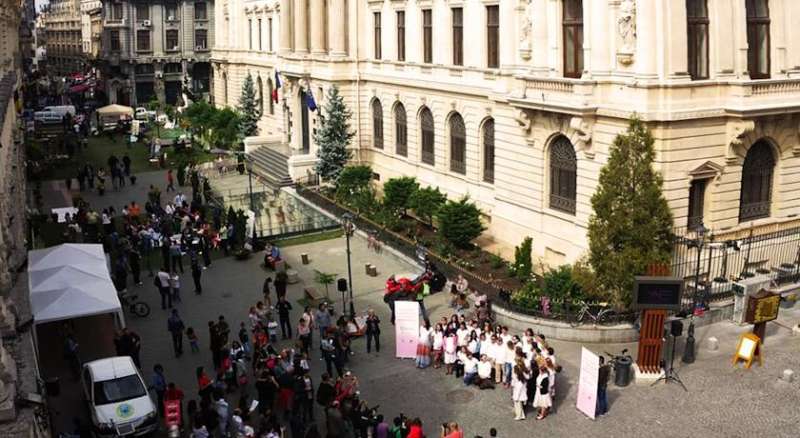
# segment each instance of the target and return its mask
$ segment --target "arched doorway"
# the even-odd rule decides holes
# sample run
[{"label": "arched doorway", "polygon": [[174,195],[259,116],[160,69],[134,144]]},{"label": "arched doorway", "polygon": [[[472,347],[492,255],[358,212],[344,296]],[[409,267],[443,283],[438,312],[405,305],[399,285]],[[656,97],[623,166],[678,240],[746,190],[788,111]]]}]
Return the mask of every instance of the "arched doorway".
[{"label": "arched doorway", "polygon": [[301,127],[301,138],[302,154],[306,154],[310,153],[310,146],[309,123],[309,112],[307,100],[307,96],[304,90],[301,89],[299,97],[300,99]]}]

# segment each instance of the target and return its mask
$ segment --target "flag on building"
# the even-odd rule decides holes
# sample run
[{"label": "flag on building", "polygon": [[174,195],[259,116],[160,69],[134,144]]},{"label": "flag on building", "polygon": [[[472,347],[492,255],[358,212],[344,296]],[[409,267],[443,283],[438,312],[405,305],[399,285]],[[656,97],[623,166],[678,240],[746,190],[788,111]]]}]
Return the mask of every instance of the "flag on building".
[{"label": "flag on building", "polygon": [[272,95],[271,97],[273,101],[273,102],[278,103],[278,90],[281,86],[281,82],[279,77],[279,73],[276,69],[275,74],[275,86],[272,91]]},{"label": "flag on building", "polygon": [[306,102],[307,106],[310,111],[316,111],[317,109],[317,105],[313,96],[313,94],[310,87],[309,86],[306,92]]}]

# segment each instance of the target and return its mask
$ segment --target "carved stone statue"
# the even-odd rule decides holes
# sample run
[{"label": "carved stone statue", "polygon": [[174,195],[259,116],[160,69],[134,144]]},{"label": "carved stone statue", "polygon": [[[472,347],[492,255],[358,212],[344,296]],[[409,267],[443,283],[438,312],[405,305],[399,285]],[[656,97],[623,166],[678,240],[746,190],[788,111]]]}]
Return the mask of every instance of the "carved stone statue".
[{"label": "carved stone statue", "polygon": [[521,0],[518,9],[520,16],[519,50],[521,56],[525,61],[531,58],[531,49],[532,45],[531,41],[532,27],[532,21],[531,0]]},{"label": "carved stone statue", "polygon": [[191,82],[188,75],[184,77],[183,82],[181,88],[181,104],[178,109],[178,112],[181,113],[193,102],[196,100],[196,96],[194,94],[191,90],[190,84]]},{"label": "carved stone statue", "polygon": [[619,52],[625,54],[633,54],[635,50],[636,40],[636,5],[635,0],[623,0],[620,4],[619,15],[617,20],[618,32],[621,38],[622,44]]}]

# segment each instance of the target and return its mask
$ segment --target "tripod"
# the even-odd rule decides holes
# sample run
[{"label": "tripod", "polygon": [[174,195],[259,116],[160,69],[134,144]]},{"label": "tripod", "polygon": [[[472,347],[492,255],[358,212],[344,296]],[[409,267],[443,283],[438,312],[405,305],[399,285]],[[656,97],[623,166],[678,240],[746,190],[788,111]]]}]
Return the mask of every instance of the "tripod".
[{"label": "tripod", "polygon": [[669,369],[665,371],[665,375],[661,377],[651,384],[651,386],[654,386],[662,380],[666,383],[670,382],[677,383],[688,393],[688,390],[673,367],[675,351],[677,336],[672,335],[673,340],[673,344],[672,348],[670,352],[670,362]]}]

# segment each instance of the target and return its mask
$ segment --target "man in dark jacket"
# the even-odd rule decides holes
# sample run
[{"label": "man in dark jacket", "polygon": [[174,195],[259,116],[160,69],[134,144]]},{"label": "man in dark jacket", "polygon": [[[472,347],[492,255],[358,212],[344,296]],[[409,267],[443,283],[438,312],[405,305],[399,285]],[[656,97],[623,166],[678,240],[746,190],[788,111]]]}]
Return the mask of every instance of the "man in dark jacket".
[{"label": "man in dark jacket", "polygon": [[178,314],[178,309],[172,309],[171,316],[168,318],[167,325],[168,330],[171,334],[175,356],[179,357],[183,354],[182,345],[183,334],[185,327],[184,323]]},{"label": "man in dark jacket", "polygon": [[376,352],[380,352],[380,322],[379,318],[375,314],[373,309],[369,309],[368,314],[366,321],[366,333],[367,349],[367,353],[371,353],[371,345],[373,340],[374,340]]},{"label": "man in dark jacket", "polygon": [[275,306],[278,312],[279,322],[281,329],[283,339],[287,339],[287,332],[288,334],[288,338],[292,338],[292,330],[290,321],[289,317],[289,313],[292,308],[291,304],[286,300],[284,296],[279,295],[279,299]]},{"label": "man in dark jacket", "polygon": [[598,390],[596,412],[596,416],[601,416],[606,414],[608,410],[607,393],[607,388],[610,376],[610,365],[605,364],[605,359],[603,356],[599,356],[599,364],[600,364],[598,376]]}]

